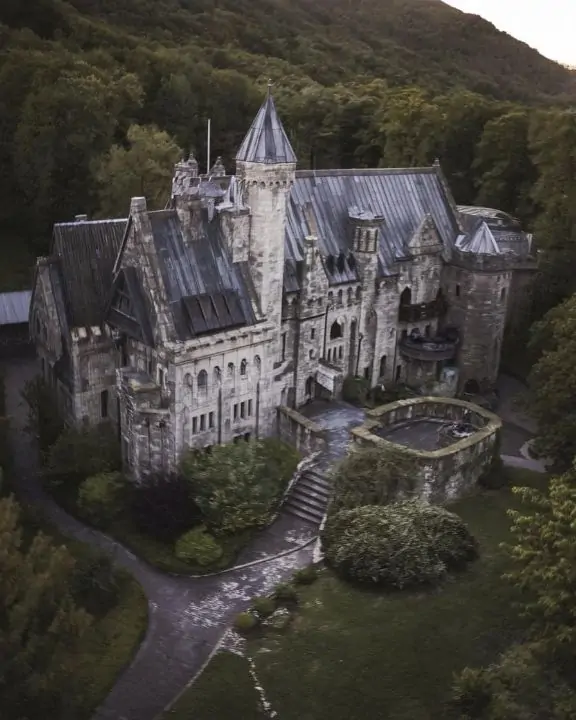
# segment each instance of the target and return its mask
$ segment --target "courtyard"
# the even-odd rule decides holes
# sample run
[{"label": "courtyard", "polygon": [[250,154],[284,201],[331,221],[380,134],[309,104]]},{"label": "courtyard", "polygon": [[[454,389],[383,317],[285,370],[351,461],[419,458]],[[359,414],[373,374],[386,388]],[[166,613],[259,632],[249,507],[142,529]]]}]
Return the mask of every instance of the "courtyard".
[{"label": "courtyard", "polygon": [[[480,666],[492,662],[523,630],[514,608],[515,590],[501,579],[507,568],[507,558],[499,543],[510,540],[507,510],[517,504],[509,489],[489,491],[458,501],[452,507],[466,522],[482,547],[479,561],[435,591],[387,593],[373,590],[362,590],[345,583],[326,570],[315,584],[300,591],[300,606],[289,629],[283,633],[269,633],[249,640],[242,651],[252,660],[257,680],[271,708],[283,720],[359,720],[370,717],[385,720],[444,720],[452,717],[448,703],[453,675],[467,666]],[[165,720],[245,718],[249,720],[271,717],[259,709],[259,699],[247,659],[227,651],[217,654],[203,674],[165,716]],[[545,477],[528,471],[507,469],[512,484],[542,486]]]}]

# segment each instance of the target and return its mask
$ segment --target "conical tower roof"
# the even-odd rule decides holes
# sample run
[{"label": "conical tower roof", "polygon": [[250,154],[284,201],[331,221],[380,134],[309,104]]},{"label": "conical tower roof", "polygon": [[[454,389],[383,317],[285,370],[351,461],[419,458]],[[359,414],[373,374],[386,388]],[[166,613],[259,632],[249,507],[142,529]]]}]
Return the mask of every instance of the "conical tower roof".
[{"label": "conical tower roof", "polygon": [[267,97],[257,114],[250,129],[245,137],[236,157],[236,161],[271,164],[296,163],[297,159],[277,113],[269,85]]}]

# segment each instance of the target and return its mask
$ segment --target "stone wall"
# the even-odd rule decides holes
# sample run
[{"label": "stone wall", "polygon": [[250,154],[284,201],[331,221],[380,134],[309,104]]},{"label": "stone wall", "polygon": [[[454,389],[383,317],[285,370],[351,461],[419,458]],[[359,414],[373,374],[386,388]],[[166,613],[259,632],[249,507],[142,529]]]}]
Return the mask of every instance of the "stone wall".
[{"label": "stone wall", "polygon": [[284,406],[280,406],[277,410],[277,434],[280,439],[296,447],[299,452],[304,456],[311,455],[324,449],[326,442],[323,430],[315,423],[296,411]]},{"label": "stone wall", "polygon": [[[405,497],[416,497],[438,505],[450,502],[469,493],[476,485],[480,477],[489,470],[499,453],[502,422],[497,416],[474,404],[454,399],[425,397],[400,401],[379,407],[367,412],[367,419],[363,425],[351,431],[353,448],[376,446],[385,450],[405,452],[414,462],[417,468],[416,476],[411,492]],[[423,418],[451,421],[465,420],[479,429],[467,438],[456,441],[447,447],[433,451],[420,451],[397,444],[375,434],[376,429]]]}]

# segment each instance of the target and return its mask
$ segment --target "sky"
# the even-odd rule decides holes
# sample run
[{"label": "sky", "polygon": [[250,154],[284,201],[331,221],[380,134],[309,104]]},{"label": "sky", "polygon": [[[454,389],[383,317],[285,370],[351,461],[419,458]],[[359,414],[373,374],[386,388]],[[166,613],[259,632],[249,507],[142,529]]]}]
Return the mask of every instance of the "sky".
[{"label": "sky", "polygon": [[443,0],[448,4],[466,12],[480,15],[491,22],[498,28],[525,42],[547,57],[565,64],[576,66],[576,0]]}]

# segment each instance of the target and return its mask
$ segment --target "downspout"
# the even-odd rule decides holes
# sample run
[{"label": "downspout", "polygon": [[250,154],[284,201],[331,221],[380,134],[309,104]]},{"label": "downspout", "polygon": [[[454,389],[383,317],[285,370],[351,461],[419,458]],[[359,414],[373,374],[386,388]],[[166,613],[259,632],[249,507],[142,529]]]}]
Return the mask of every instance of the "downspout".
[{"label": "downspout", "polygon": [[258,380],[256,387],[256,401],[255,416],[256,414],[255,421],[255,431],[256,439],[260,438],[259,437],[259,421],[260,399],[260,380]]},{"label": "downspout", "polygon": [[218,436],[218,445],[222,444],[222,389],[220,385],[218,392]]},{"label": "downspout", "polygon": [[358,377],[359,365],[361,347],[363,339],[363,333],[359,333],[358,346],[357,350],[356,361],[355,376]]}]

